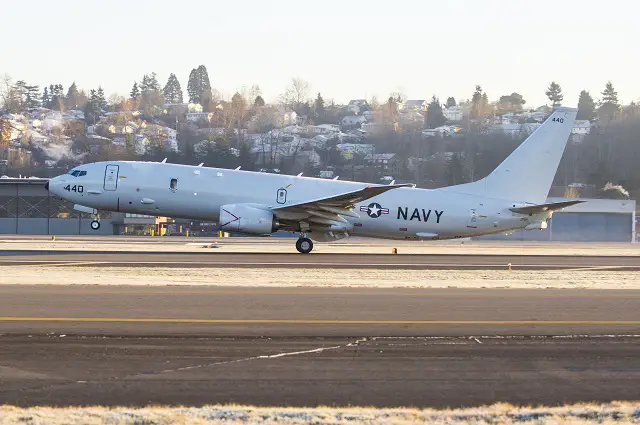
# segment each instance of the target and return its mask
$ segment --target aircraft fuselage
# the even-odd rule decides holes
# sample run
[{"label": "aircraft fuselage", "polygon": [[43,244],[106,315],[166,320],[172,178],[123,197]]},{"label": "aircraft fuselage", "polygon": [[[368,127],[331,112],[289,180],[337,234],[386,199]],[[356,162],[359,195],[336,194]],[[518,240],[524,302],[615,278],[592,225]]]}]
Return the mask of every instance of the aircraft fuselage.
[{"label": "aircraft fuselage", "polygon": [[[276,208],[362,189],[371,184],[234,170],[161,163],[116,161],[87,164],[74,169],[80,171],[76,176],[69,174],[56,177],[50,181],[49,191],[80,205],[97,209],[128,213],[219,221],[220,206],[228,204],[252,204]],[[359,217],[345,217],[346,232],[351,235],[398,239],[447,239],[510,231],[547,218],[513,213],[508,209],[522,203],[515,200],[503,200],[456,192],[454,187],[446,190],[434,189],[400,188],[392,190],[357,204],[353,210]]]}]

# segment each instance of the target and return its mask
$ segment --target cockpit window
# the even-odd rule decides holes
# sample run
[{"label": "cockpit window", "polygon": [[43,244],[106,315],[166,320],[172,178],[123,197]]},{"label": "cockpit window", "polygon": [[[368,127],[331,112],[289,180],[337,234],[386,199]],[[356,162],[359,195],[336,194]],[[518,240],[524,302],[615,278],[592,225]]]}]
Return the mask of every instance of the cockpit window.
[{"label": "cockpit window", "polygon": [[73,170],[68,173],[68,174],[73,176],[75,177],[84,176],[88,173],[85,171],[77,170]]}]

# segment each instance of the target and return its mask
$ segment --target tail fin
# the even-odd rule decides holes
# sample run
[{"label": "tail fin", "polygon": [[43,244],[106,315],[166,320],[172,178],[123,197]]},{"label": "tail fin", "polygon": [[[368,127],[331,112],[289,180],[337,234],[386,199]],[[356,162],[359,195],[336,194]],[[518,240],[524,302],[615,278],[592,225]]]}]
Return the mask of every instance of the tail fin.
[{"label": "tail fin", "polygon": [[489,175],[483,179],[472,183],[449,187],[444,189],[458,192],[508,200],[543,204],[546,200],[567,142],[575,121],[577,109],[564,107],[558,107],[544,123],[537,129]]}]

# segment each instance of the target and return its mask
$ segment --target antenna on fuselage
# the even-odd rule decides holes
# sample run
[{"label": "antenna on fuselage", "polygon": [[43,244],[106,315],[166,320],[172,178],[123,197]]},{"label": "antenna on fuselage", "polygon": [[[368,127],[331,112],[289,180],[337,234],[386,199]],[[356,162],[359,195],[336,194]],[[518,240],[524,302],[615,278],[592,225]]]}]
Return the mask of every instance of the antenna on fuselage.
[{"label": "antenna on fuselage", "polygon": [[334,180],[338,180],[339,176],[337,176],[332,179]]},{"label": "antenna on fuselage", "polygon": [[296,177],[300,177],[304,174],[303,173],[304,172],[299,173]]},{"label": "antenna on fuselage", "polygon": [[166,162],[168,158],[164,158],[161,162],[162,163],[166,163]]},{"label": "antenna on fuselage", "polygon": [[240,170],[241,168],[241,166],[239,166],[234,169],[236,170]]},{"label": "antenna on fuselage", "polygon": [[201,163],[197,166],[200,167],[201,167],[205,164],[203,163]]}]

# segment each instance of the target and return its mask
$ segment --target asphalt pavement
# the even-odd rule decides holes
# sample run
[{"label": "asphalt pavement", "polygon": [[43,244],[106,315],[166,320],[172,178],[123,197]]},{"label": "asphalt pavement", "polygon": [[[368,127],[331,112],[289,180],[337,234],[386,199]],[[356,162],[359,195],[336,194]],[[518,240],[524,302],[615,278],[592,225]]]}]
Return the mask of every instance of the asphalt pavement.
[{"label": "asphalt pavement", "polygon": [[476,405],[503,401],[519,404],[558,404],[581,401],[633,400],[640,398],[640,290],[411,289],[337,288],[164,287],[16,285],[3,285],[0,291],[0,403],[23,405],[119,405],[240,403],[244,404],[313,406],[318,405],[427,406],[439,407]]},{"label": "asphalt pavement", "polygon": [[207,252],[149,252],[135,251],[119,252],[94,250],[90,251],[30,250],[0,250],[0,266],[39,265],[68,265],[91,267],[144,267],[153,266],[191,268],[214,268],[218,267],[249,268],[384,269],[406,269],[410,270],[433,269],[468,270],[506,269],[510,267],[516,270],[588,269],[599,270],[606,268],[610,270],[627,271],[640,270],[640,256],[587,256],[555,255],[473,255],[443,254],[332,254],[313,253],[306,255],[295,253],[238,253],[218,252],[214,249]]}]

